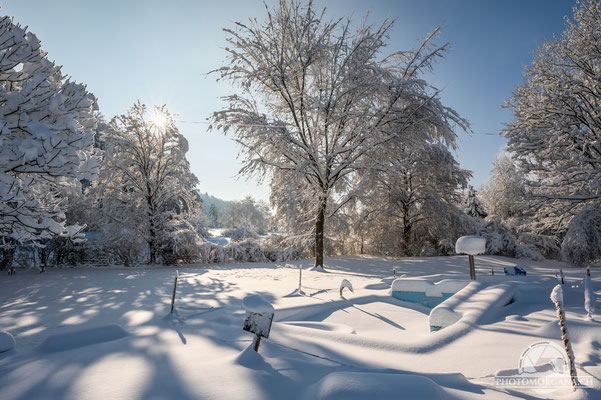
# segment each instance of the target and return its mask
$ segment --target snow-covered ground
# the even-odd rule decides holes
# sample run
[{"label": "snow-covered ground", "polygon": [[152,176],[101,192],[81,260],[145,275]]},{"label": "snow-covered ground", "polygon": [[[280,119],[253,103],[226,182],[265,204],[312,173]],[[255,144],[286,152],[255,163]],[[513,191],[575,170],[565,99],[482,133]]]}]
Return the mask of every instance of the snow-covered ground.
[{"label": "snow-covered ground", "polygon": [[[541,263],[488,256],[476,256],[478,286],[471,303],[458,308],[465,318],[437,332],[429,332],[428,307],[398,300],[389,295],[393,268],[398,276],[432,280],[469,278],[467,256],[400,259],[345,257],[326,259],[326,273],[307,270],[312,260],[286,264],[240,264],[180,267],[175,315],[169,314],[175,267],[83,267],[49,270],[43,274],[20,270],[16,276],[0,275],[0,331],[9,331],[16,339],[16,349],[0,353],[0,399],[283,399],[494,398],[526,397],[539,398],[601,398],[601,315],[597,312],[590,321],[585,316],[583,286],[584,270],[549,261]],[[562,267],[567,280],[564,290],[567,319],[579,376],[589,376],[594,388],[573,392],[568,388],[546,394],[527,389],[505,390],[494,385],[496,371],[515,369],[524,350],[537,341],[548,340],[561,345],[561,333],[549,294],[557,282],[555,275]],[[258,355],[252,348],[253,334],[242,330],[245,313],[242,301],[248,294],[259,294],[274,305],[275,315],[269,339],[262,339]],[[601,271],[593,269],[592,287],[600,310]],[[517,287],[511,305],[495,304],[510,285]],[[529,274],[525,276],[501,276],[504,267],[522,266]],[[298,265],[304,265],[302,295],[298,291]],[[342,278],[350,282],[355,292],[339,290]]]}]

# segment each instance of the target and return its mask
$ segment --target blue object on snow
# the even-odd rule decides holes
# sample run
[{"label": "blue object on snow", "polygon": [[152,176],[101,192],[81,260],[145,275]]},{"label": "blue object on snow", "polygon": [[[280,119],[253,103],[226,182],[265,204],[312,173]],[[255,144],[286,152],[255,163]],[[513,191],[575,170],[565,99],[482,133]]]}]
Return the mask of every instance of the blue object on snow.
[{"label": "blue object on snow", "polygon": [[428,296],[423,292],[399,291],[393,291],[392,294],[393,297],[403,301],[420,304],[430,308],[434,308],[439,304],[453,295],[455,293],[445,293],[443,292],[441,297],[435,296]]},{"label": "blue object on snow", "polygon": [[505,275],[521,275],[526,276],[527,274],[525,270],[519,267],[515,266],[512,268],[504,267],[504,271]]}]

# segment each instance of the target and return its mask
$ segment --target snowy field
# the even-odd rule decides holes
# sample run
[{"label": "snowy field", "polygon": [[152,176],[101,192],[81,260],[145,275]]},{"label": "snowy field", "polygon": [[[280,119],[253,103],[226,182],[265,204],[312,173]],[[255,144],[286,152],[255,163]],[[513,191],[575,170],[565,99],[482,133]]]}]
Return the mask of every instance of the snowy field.
[{"label": "snowy field", "polygon": [[[467,256],[393,260],[367,257],[328,258],[326,264],[327,273],[308,271],[312,259],[290,264],[233,264],[218,266],[188,266],[180,268],[175,314],[169,315],[175,267],[78,267],[74,269],[52,269],[43,274],[19,270],[16,276],[0,275],[0,330],[14,334],[17,349],[0,353],[0,399],[288,399],[489,398],[601,398],[601,316],[598,311],[592,321],[585,319],[582,271],[550,260],[543,263],[488,256],[476,256],[477,277],[483,284],[474,295],[487,298],[486,290],[513,281],[517,290],[510,305],[497,304],[437,332],[430,333],[427,307],[394,299],[390,294],[393,267],[397,276],[426,278],[435,283],[443,279],[469,279]],[[589,376],[594,388],[573,392],[568,388],[548,393],[495,387],[495,372],[517,368],[521,353],[534,342],[548,340],[561,344],[555,309],[549,298],[559,268],[563,268],[567,282],[564,286],[568,325],[579,376]],[[253,335],[241,329],[245,313],[241,300],[251,293],[260,294],[276,307],[270,338],[262,340],[258,355],[252,348]],[[527,276],[501,276],[504,267],[522,266],[528,272]],[[593,268],[593,286],[598,300],[601,296],[601,271]],[[351,282],[355,292],[345,289],[341,298],[338,287],[344,278]],[[303,294],[298,294],[298,265],[303,265]]]}]

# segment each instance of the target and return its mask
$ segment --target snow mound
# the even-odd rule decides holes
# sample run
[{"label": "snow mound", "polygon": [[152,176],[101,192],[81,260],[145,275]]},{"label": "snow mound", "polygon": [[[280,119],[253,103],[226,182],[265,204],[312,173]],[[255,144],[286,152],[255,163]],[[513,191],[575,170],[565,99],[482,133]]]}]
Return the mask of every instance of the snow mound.
[{"label": "snow mound", "polygon": [[265,313],[274,313],[274,307],[260,295],[256,294],[246,296],[243,300],[244,307],[247,311],[260,314]]},{"label": "snow mound", "polygon": [[417,375],[391,374],[344,372],[335,372],[327,375],[316,384],[314,393],[311,398],[319,400],[359,400],[368,399],[372,400],[395,399],[448,399],[453,397],[430,378]]},{"label": "snow mound", "polygon": [[36,350],[45,353],[60,352],[111,341],[123,338],[130,334],[118,324],[109,324],[92,328],[51,335],[44,340]]},{"label": "snow mound", "polygon": [[457,240],[455,248],[457,254],[464,254],[473,255],[484,254],[486,250],[486,239],[481,236],[462,236]]},{"label": "snow mound", "polygon": [[354,293],[353,287],[351,283],[351,282],[346,279],[343,279],[340,284],[339,290],[340,294],[341,297],[342,295],[343,289],[346,288],[352,293]]},{"label": "snow mound", "polygon": [[251,343],[250,345],[237,355],[234,359],[234,363],[251,369],[264,369],[267,365],[263,357],[259,353],[254,350],[254,343]]},{"label": "snow mound", "polygon": [[14,337],[8,332],[4,331],[0,331],[0,353],[1,353],[14,349],[16,344]]},{"label": "snow mound", "polygon": [[347,334],[356,334],[355,330],[351,327],[347,325],[337,323],[325,322],[303,321],[288,321],[283,323],[284,324],[290,326],[294,326],[304,328],[314,329],[331,332]]},{"label": "snow mound", "polygon": [[429,315],[429,319],[431,330],[435,331],[449,326],[461,321],[469,325],[473,325],[483,323],[486,318],[494,318],[504,312],[503,307],[513,302],[515,298],[517,287],[514,283],[505,283],[494,285],[487,287],[480,282],[473,281],[463,289],[433,309]]}]

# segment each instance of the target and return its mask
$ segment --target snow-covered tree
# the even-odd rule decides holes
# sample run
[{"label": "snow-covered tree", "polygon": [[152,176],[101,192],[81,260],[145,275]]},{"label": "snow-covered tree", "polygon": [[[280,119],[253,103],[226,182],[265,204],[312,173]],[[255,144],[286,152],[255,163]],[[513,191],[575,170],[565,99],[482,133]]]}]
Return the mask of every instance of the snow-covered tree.
[{"label": "snow-covered tree", "polygon": [[581,266],[601,260],[601,209],[596,208],[581,210],[571,221],[561,246],[562,255],[566,259],[577,265]]},{"label": "snow-covered tree", "polygon": [[114,118],[108,130],[104,132],[102,139],[105,145],[105,154],[99,177],[99,183],[95,190],[101,204],[106,221],[103,230],[107,237],[127,237],[131,240],[136,241],[135,237],[142,238],[148,244],[149,263],[157,262],[157,253],[162,243],[167,240],[166,234],[173,229],[182,229],[176,220],[188,217],[198,211],[197,197],[193,190],[198,180],[190,171],[189,164],[185,157],[188,147],[188,141],[179,132],[171,115],[164,106],[154,108],[154,115],[149,115],[145,105],[137,103],[125,114]]},{"label": "snow-covered tree", "polygon": [[78,233],[82,227],[65,225],[63,188],[79,187],[82,179],[93,180],[98,173],[98,160],[93,151],[95,120],[93,112],[97,107],[95,97],[87,91],[85,86],[71,81],[60,72],[60,67],[49,61],[36,36],[12,21],[10,17],[1,17],[0,22],[0,228],[1,245],[8,246],[12,243],[35,243],[59,235],[70,237]]},{"label": "snow-covered tree", "polygon": [[[325,12],[316,12],[313,4],[281,0],[262,22],[252,18],[248,23],[237,23],[236,28],[225,30],[228,35],[228,64],[218,70],[221,78],[238,85],[238,94],[226,97],[229,107],[213,115],[213,128],[232,131],[242,150],[244,166],[240,173],[272,176],[273,203],[277,215],[286,215],[314,234],[315,267],[323,267],[325,223],[354,197],[351,185],[355,173],[364,168],[370,155],[392,142],[419,143],[429,140],[453,143],[455,139],[453,124],[467,125],[456,113],[442,104],[435,89],[423,79],[423,72],[431,70],[434,60],[443,56],[449,45],[436,46],[433,42],[438,30],[426,38],[416,50],[388,53],[384,50],[394,22],[387,20],[379,25],[370,25],[365,21],[355,29],[349,19],[326,20]],[[282,185],[295,190],[285,194],[273,185]]]},{"label": "snow-covered tree", "polygon": [[507,125],[504,133],[508,140],[508,149],[518,163],[528,188],[529,198],[528,205],[534,211],[541,230],[562,235],[573,216],[582,210],[601,206],[601,122],[599,111],[601,107],[601,48],[598,41],[601,36],[601,3],[597,0],[580,0],[573,9],[574,17],[567,20],[567,26],[563,34],[542,45],[535,54],[532,65],[525,68],[523,84],[515,89],[513,96],[506,105],[513,110],[513,121]]},{"label": "snow-covered tree", "polygon": [[363,190],[357,203],[358,213],[365,220],[361,229],[369,234],[371,252],[393,255],[418,255],[439,250],[444,240],[453,241],[464,232],[457,231],[463,224],[457,221],[462,213],[456,205],[461,202],[460,189],[467,185],[467,180],[472,174],[468,171],[460,168],[450,151],[442,144],[427,144],[408,148],[399,148],[391,146],[381,150],[370,169],[361,174],[361,186]]},{"label": "snow-covered tree", "polygon": [[482,188],[479,193],[479,197],[490,218],[500,221],[509,226],[514,227],[522,223],[521,219],[527,211],[527,198],[526,187],[523,176],[516,166],[514,161],[507,155],[503,155],[495,160],[489,184]]},{"label": "snow-covered tree", "polygon": [[476,194],[478,192],[470,185],[468,189],[467,196],[465,200],[465,213],[470,216],[476,218],[481,218],[481,219],[485,218],[488,214],[485,210]]},{"label": "snow-covered tree", "polygon": [[221,216],[221,225],[228,228],[248,227],[260,234],[265,234],[269,227],[269,223],[271,218],[269,207],[265,201],[258,201],[247,195],[243,200],[237,201],[232,201],[228,202]]}]

